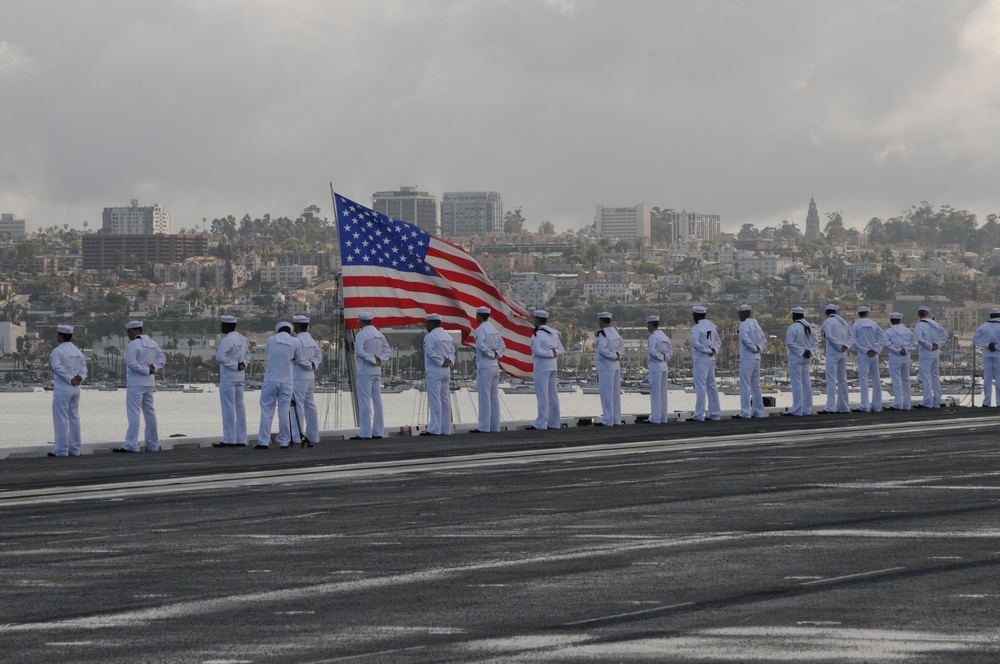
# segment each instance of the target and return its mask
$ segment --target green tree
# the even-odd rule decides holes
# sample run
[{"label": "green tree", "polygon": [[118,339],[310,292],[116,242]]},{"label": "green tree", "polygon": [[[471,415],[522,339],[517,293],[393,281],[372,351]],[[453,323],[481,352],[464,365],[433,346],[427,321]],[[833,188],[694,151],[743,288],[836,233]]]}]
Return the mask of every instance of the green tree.
[{"label": "green tree", "polygon": [[538,229],[538,233],[546,235],[556,235],[556,230],[553,223],[547,220],[541,223]]},{"label": "green tree", "polygon": [[510,235],[515,235],[523,233],[525,222],[521,208],[517,207],[512,211],[508,211],[504,216],[504,221],[503,225],[504,233]]}]

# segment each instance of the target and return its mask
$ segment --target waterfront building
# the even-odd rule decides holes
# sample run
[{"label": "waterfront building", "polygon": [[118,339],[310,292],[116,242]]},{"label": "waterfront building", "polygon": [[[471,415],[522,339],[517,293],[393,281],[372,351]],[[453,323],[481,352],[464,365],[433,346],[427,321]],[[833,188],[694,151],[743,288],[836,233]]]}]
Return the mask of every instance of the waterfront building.
[{"label": "waterfront building", "polygon": [[138,199],[132,199],[130,205],[126,207],[104,207],[102,218],[103,222],[102,231],[109,234],[125,235],[172,234],[173,230],[172,216],[165,206],[158,204],[150,206],[140,206]]},{"label": "waterfront building", "polygon": [[476,191],[474,192],[445,192],[442,196],[440,210],[441,233],[446,237],[468,237],[476,235],[498,234],[503,232],[503,202],[498,191]]},{"label": "waterfront building", "polygon": [[439,235],[438,210],[437,200],[434,194],[422,191],[415,186],[402,186],[399,190],[375,192],[372,196],[372,209],[395,219],[416,225],[429,233]]},{"label": "waterfront building", "polygon": [[642,203],[632,207],[606,207],[600,204],[597,205],[595,219],[597,236],[614,237],[621,241],[632,243],[641,238],[648,241],[651,236],[651,207],[646,203]]}]

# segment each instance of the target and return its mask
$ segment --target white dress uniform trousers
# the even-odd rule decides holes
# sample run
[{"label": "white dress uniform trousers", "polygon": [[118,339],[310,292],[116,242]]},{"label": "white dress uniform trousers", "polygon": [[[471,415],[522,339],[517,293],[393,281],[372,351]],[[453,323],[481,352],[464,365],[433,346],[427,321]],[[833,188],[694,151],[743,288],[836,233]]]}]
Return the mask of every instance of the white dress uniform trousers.
[{"label": "white dress uniform trousers", "polygon": [[428,396],[429,420],[426,431],[436,435],[450,435],[452,430],[450,403],[450,379],[451,367],[442,365],[446,359],[454,362],[455,356],[454,344],[448,332],[441,327],[436,327],[425,335],[423,343],[425,363],[425,382]]},{"label": "white dress uniform trousers", "polygon": [[766,345],[766,336],[754,318],[748,318],[740,323],[738,331],[740,360],[739,375],[740,399],[741,408],[738,414],[742,417],[747,418],[754,417],[761,418],[765,417],[760,380],[761,355]]},{"label": "white dress uniform trousers", "polygon": [[479,409],[477,429],[482,432],[500,432],[499,367],[498,359],[504,355],[506,348],[503,339],[488,319],[477,327],[474,336],[476,352],[478,405]]},{"label": "white dress uniform trousers", "polygon": [[668,366],[672,353],[672,346],[669,339],[662,330],[657,329],[649,336],[647,349],[648,361],[648,370],[650,385],[650,401],[651,409],[649,421],[653,423],[664,424],[668,422]]},{"label": "white dress uniform trousers", "polygon": [[127,390],[126,399],[128,427],[123,448],[134,452],[138,452],[138,438],[140,411],[145,425],[144,438],[146,451],[158,451],[160,447],[156,414],[153,399],[155,384],[155,375],[150,373],[150,364],[159,372],[165,364],[165,357],[159,346],[146,335],[140,335],[130,341],[126,349]]},{"label": "white dress uniform trousers", "polygon": [[707,319],[702,319],[691,328],[690,343],[693,355],[693,377],[696,396],[696,401],[692,419],[699,421],[704,421],[707,401],[708,416],[709,420],[721,420],[721,409],[715,375],[716,354],[721,346],[721,341],[716,325]]},{"label": "white dress uniform trousers", "polygon": [[245,369],[241,371],[238,366],[242,362],[245,367],[249,365],[251,358],[246,337],[233,330],[224,336],[219,345],[216,355],[220,373],[219,391],[221,404],[223,433],[222,442],[229,445],[245,445],[247,441],[247,427],[244,397]]},{"label": "white dress uniform trousers", "polygon": [[[1000,406],[1000,353],[1000,318],[991,318],[985,322],[978,328],[973,337],[973,343],[982,350],[984,390],[983,406],[989,407],[995,404]],[[993,351],[988,350],[991,342],[997,350]]]},{"label": "white dress uniform trousers", "polygon": [[546,325],[537,327],[531,338],[531,345],[533,361],[533,376],[537,407],[537,417],[533,424],[536,429],[543,430],[550,428],[558,429],[561,425],[560,418],[560,407],[557,388],[557,358],[565,352],[560,340],[558,331]]},{"label": "white dress uniform trousers", "polygon": [[622,424],[621,413],[621,379],[620,358],[624,356],[624,343],[622,338],[615,328],[608,326],[598,331],[595,347],[595,361],[598,373],[600,396],[602,415],[598,422],[606,426],[618,426]]},{"label": "white dress uniform trousers", "polygon": [[323,358],[322,352],[318,345],[308,332],[303,331],[298,333],[295,338],[300,345],[299,358],[295,365],[294,374],[294,396],[297,408],[295,412],[295,418],[300,432],[304,433],[307,440],[312,443],[318,442],[319,434],[318,412],[315,401],[314,389],[315,383],[315,368],[321,365]]},{"label": "white dress uniform trousers", "polygon": [[911,410],[911,383],[910,379],[911,357],[918,345],[913,331],[901,323],[890,326],[886,331],[886,348],[889,356],[888,365],[894,399],[891,408],[901,410]]},{"label": "white dress uniform trousers", "polygon": [[[383,334],[372,325],[367,325],[360,330],[355,338],[355,354],[357,359],[359,424],[358,437],[363,438],[383,437],[384,433],[384,419],[381,395],[382,365],[391,359],[391,350]],[[376,363],[376,357],[380,360],[381,364]]]},{"label": "white dress uniform trousers", "polygon": [[78,374],[83,380],[88,376],[85,357],[72,342],[66,341],[61,343],[52,351],[50,358],[53,380],[53,399],[52,408],[54,428],[54,454],[59,457],[70,456],[79,456],[81,451],[81,433],[79,411],[81,388],[70,383]]},{"label": "white dress uniform trousers", "polygon": [[278,432],[277,443],[283,448],[289,445],[291,438],[291,431],[289,414],[291,401],[293,394],[293,366],[298,360],[299,343],[284,330],[268,338],[266,347],[267,363],[261,389],[260,400],[260,420],[257,445],[268,446],[270,442],[271,426],[276,414],[278,419]]},{"label": "white dress uniform trousers", "polygon": [[792,415],[799,416],[812,416],[813,405],[810,375],[811,358],[803,357],[806,351],[814,354],[818,346],[815,332],[810,324],[803,319],[792,322],[787,330],[785,341],[788,351],[789,375],[792,393],[792,405],[788,412]]}]

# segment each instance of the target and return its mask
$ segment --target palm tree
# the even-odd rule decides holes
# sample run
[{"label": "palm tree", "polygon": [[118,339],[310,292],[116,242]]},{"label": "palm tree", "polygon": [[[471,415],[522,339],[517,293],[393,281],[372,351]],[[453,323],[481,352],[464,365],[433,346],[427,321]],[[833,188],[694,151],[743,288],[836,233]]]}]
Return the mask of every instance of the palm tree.
[{"label": "palm tree", "polygon": [[192,362],[192,358],[193,346],[197,343],[194,338],[190,338],[186,341],[189,348],[189,383],[193,383]]}]

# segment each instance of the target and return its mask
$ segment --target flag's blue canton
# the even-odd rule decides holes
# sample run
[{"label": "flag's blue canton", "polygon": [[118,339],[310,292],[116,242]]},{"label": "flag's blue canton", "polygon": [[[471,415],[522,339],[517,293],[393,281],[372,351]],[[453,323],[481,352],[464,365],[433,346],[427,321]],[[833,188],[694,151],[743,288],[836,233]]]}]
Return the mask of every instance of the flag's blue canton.
[{"label": "flag's blue canton", "polygon": [[393,219],[343,197],[337,195],[337,214],[343,266],[368,266],[389,268],[400,271],[435,275],[434,271],[425,261],[430,238],[429,233],[414,225]]}]

